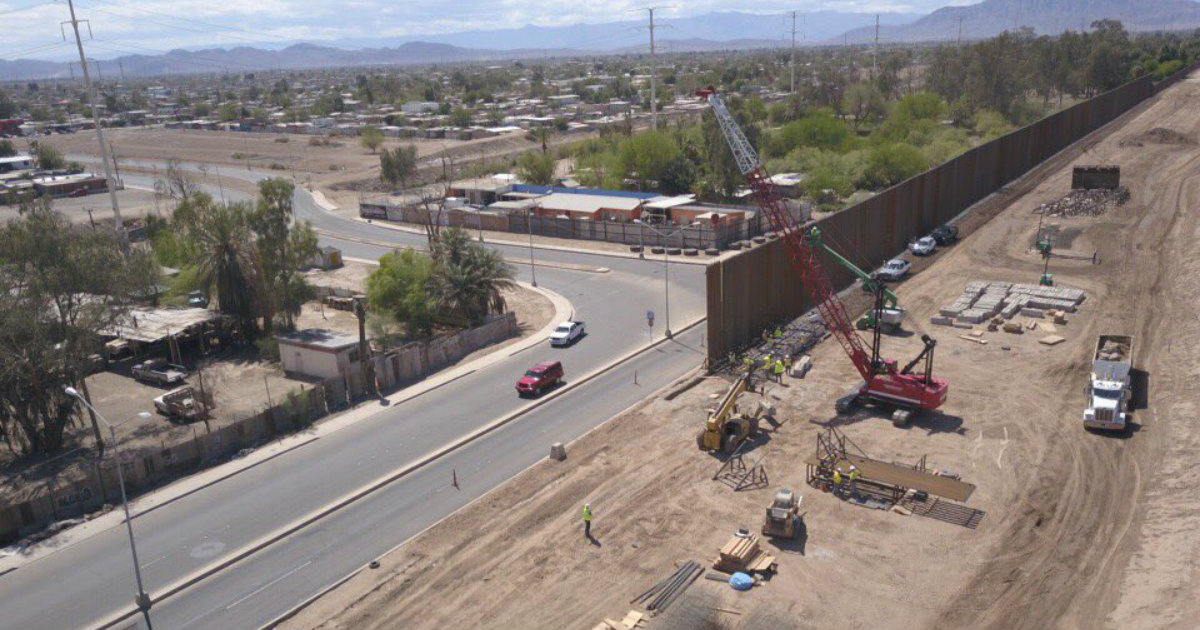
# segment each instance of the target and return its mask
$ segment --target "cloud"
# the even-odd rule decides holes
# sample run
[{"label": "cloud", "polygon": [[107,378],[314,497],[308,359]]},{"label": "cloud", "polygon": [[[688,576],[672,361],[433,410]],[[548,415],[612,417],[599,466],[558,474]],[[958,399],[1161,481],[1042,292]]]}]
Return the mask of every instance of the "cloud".
[{"label": "cloud", "polygon": [[[217,47],[375,37],[395,37],[477,30],[643,20],[646,0],[611,0],[607,2],[564,2],[560,0],[410,0],[263,0],[224,2],[208,0],[76,0],[78,18],[89,20],[96,42],[94,53],[99,58],[119,56],[117,49],[146,53],[184,47]],[[64,45],[60,22],[69,18],[65,4],[51,1],[5,0],[0,1],[5,36],[0,44],[0,59],[17,57],[63,59],[70,56],[72,47]],[[662,17],[682,17],[716,11],[751,11],[759,13],[830,10],[868,13],[881,12],[928,12],[946,3],[963,4],[974,0],[764,0],[749,6],[742,0],[692,0],[659,10]]]}]

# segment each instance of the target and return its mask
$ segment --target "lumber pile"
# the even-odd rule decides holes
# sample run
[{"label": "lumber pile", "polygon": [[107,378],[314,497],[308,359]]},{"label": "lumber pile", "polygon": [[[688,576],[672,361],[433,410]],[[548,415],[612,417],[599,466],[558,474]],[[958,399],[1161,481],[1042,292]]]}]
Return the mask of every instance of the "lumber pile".
[{"label": "lumber pile", "polygon": [[771,572],[777,567],[776,557],[765,552],[761,549],[758,536],[753,534],[742,536],[735,534],[730,539],[720,550],[718,558],[714,561],[713,569],[726,573],[742,572],[750,574]]},{"label": "lumber pile", "polygon": [[633,630],[645,625],[645,621],[646,615],[636,610],[630,610],[624,618],[620,620],[615,620],[610,618],[606,618],[599,624],[594,627],[593,630]]}]

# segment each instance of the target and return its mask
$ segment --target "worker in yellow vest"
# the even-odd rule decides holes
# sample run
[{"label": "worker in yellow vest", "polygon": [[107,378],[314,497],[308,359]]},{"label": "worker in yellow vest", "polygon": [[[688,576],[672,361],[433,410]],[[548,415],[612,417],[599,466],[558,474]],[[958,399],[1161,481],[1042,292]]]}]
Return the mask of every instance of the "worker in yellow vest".
[{"label": "worker in yellow vest", "polygon": [[834,493],[837,497],[842,495],[842,488],[843,478],[839,470],[835,467],[832,477],[834,485]]},{"label": "worker in yellow vest", "polygon": [[775,378],[777,382],[782,383],[782,379],[785,369],[784,363],[782,359],[776,359],[774,366],[774,370]]},{"label": "worker in yellow vest", "polygon": [[861,474],[855,465],[851,465],[849,471],[849,487],[852,498],[858,499],[857,482]]},{"label": "worker in yellow vest", "polygon": [[585,526],[585,537],[590,539],[592,536],[590,532],[590,528],[594,517],[590,504],[591,503],[586,503],[583,507],[583,511],[582,513]]}]

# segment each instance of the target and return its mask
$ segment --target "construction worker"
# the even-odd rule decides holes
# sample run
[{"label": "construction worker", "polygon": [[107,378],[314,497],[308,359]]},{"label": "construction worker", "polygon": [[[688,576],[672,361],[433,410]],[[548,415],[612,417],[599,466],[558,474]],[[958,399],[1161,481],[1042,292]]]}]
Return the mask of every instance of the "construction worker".
[{"label": "construction worker", "polygon": [[774,338],[777,340],[782,338],[783,334],[783,332],[781,328],[780,327],[776,327],[774,334]]},{"label": "construction worker", "polygon": [[582,514],[585,527],[585,537],[590,539],[592,536],[590,532],[590,528],[594,517],[590,504],[591,503],[585,503]]},{"label": "construction worker", "polygon": [[755,365],[754,359],[750,355],[746,355],[743,360],[744,370],[748,373],[753,372]]},{"label": "construction worker", "polygon": [[782,359],[776,359],[774,366],[774,372],[775,378],[778,383],[782,383],[782,379],[785,369],[784,363]]},{"label": "construction worker", "polygon": [[767,330],[763,329],[761,337],[763,342],[765,343],[769,341],[769,334]]},{"label": "construction worker", "polygon": [[852,498],[858,499],[857,485],[857,481],[861,474],[855,465],[851,465],[849,469],[849,487]]},{"label": "construction worker", "polygon": [[833,473],[832,478],[834,485],[834,492],[835,496],[842,496],[842,490],[843,478],[839,470],[835,466]]},{"label": "construction worker", "polygon": [[785,373],[791,373],[792,368],[793,364],[793,357],[789,354],[785,354],[784,361]]}]

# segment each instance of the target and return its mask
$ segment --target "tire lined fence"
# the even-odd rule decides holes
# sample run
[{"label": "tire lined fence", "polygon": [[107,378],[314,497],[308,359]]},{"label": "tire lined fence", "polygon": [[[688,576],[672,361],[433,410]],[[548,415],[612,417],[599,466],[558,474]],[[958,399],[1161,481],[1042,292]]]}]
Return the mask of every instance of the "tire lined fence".
[{"label": "tire lined fence", "polygon": [[[814,223],[836,248],[858,262],[875,268],[904,250],[909,240],[929,233],[933,228],[954,218],[1056,154],[1188,75],[1200,65],[1194,63],[1155,85],[1148,77],[1141,77],[974,148],[953,159],[887,189],[873,197]],[[718,362],[757,337],[761,330],[778,322],[795,318],[814,307],[792,270],[782,241],[775,240],[707,267],[707,344],[710,363]],[[855,281],[853,274],[821,252],[825,270],[839,291]]]}]

